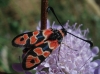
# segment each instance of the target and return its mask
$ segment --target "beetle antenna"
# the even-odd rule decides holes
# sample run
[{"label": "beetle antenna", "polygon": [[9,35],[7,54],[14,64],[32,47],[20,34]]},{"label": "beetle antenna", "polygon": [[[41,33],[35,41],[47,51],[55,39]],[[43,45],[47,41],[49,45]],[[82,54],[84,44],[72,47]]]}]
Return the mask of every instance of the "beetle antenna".
[{"label": "beetle antenna", "polygon": [[68,34],[73,35],[73,36],[82,40],[90,44],[90,47],[93,47],[93,43],[89,40],[86,40],[75,35],[67,31]]},{"label": "beetle antenna", "polygon": [[[54,15],[59,23],[62,27],[64,29],[65,29],[57,17],[53,8],[49,6],[47,9],[47,13],[48,12],[51,10]],[[66,31],[68,34],[73,35],[73,36],[82,40],[90,44],[90,48],[91,46],[92,48],[93,44],[90,40],[86,40],[79,37],[71,33]]]},{"label": "beetle antenna", "polygon": [[53,8],[52,7],[48,7],[47,9],[47,13],[48,12],[51,10],[54,15],[59,23],[62,27],[64,30],[64,28],[61,23],[57,17]]}]

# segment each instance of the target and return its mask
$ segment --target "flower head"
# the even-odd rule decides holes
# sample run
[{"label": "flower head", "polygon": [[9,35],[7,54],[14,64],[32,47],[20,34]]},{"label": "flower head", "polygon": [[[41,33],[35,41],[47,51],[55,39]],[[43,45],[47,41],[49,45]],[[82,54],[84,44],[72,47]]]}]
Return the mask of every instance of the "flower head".
[{"label": "flower head", "polygon": [[[67,34],[63,39],[61,44],[57,49],[52,52],[50,56],[35,69],[36,70],[36,74],[94,74],[95,70],[98,65],[95,61],[92,61],[95,56],[96,58],[98,51],[99,53],[99,51],[98,47],[94,46],[96,47],[90,48],[90,44],[84,41],[69,34]],[[88,29],[86,30],[82,30],[80,29],[81,25],[80,24],[78,28],[76,28],[76,24],[72,25],[74,26],[69,26],[68,21],[64,26],[65,29],[69,32],[81,38],[86,39],[87,39],[86,37],[88,33]],[[55,29],[61,29],[61,26],[55,25],[53,25],[52,28]],[[50,26],[49,24],[48,26]]]}]

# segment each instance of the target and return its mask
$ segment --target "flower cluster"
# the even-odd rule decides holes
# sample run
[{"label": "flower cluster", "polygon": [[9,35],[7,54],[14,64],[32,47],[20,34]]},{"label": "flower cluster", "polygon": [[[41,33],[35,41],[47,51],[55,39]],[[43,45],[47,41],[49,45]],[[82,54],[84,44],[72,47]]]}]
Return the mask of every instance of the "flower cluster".
[{"label": "flower cluster", "polygon": [[[42,62],[39,66],[34,69],[35,71],[36,69],[36,74],[99,74],[100,72],[99,73],[100,65],[99,67],[100,63],[100,60],[97,60],[93,61],[93,58],[96,57],[99,51],[99,48],[95,46],[91,48],[90,49],[90,44],[84,41],[69,34],[67,34],[63,39],[63,41],[62,41],[60,46],[50,54],[48,58],[46,58],[44,62]],[[88,29],[86,30],[82,30],[80,29],[81,25],[80,24],[78,28],[76,28],[76,24],[72,25],[74,26],[69,26],[69,25],[68,21],[64,26],[65,29],[67,29],[67,31],[81,38],[86,39],[87,39]],[[20,72],[23,71],[23,70],[20,64],[15,65],[14,63],[13,68],[16,70]],[[50,24],[48,22],[47,27],[47,28],[60,29],[61,29],[61,26],[55,25],[53,24],[50,28]],[[40,30],[40,26],[39,27],[38,25],[37,30]],[[30,74],[32,73],[26,72],[24,73],[26,74]]]},{"label": "flower cluster", "polygon": [[[99,64],[95,61],[92,61],[95,56],[96,58],[98,51],[99,53],[99,48],[95,46],[96,47],[90,48],[90,44],[84,41],[73,36],[69,34],[67,34],[63,39],[62,43],[61,44],[57,49],[53,51],[51,55],[40,65],[36,68],[36,74],[95,74],[96,70],[100,63]],[[69,26],[68,21],[64,26],[65,29],[67,29],[67,31],[81,38],[86,39],[87,39],[86,37],[88,33],[88,28],[87,30],[83,30],[83,32],[80,28],[81,26],[80,24],[78,28],[76,28],[76,24],[72,25],[74,26]],[[55,29],[61,29],[61,26],[53,25],[52,28]],[[50,27],[49,23],[47,27],[47,28]],[[39,26],[38,29],[39,31]],[[97,74],[99,73],[96,73]]]}]

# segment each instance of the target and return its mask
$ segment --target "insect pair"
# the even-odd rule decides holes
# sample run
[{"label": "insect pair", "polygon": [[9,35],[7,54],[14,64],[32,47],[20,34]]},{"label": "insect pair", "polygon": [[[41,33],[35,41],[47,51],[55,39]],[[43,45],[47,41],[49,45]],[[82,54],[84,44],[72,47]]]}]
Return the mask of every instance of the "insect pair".
[{"label": "insect pair", "polygon": [[[24,70],[30,70],[36,67],[46,59],[52,52],[54,50],[61,44],[63,37],[64,37],[68,34],[67,33],[72,35],[84,41],[89,43],[91,47],[93,46],[92,42],[88,40],[83,39],[74,35],[69,32],[60,24],[62,27],[63,28],[59,30],[53,29],[48,29],[37,31],[30,32],[24,33],[21,34],[15,37],[12,41],[12,45],[16,47],[25,47],[24,52],[24,56],[22,60],[22,66]],[[60,23],[56,15],[55,14],[55,13],[52,7],[48,7],[48,9],[52,11],[59,23]]]}]

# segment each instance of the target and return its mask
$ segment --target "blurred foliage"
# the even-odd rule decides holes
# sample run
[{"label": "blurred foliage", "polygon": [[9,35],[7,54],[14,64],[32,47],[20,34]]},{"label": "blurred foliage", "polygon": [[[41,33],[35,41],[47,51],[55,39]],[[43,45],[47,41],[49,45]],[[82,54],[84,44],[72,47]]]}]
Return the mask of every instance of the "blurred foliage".
[{"label": "blurred foliage", "polygon": [[0,7],[6,7],[9,3],[10,0],[0,0]]},{"label": "blurred foliage", "polygon": [[[37,27],[39,20],[40,22],[40,14],[41,6],[40,8],[41,1],[39,0],[0,0],[0,71],[5,72],[11,73],[14,72],[14,71],[11,66],[13,63],[18,62],[19,62],[18,58],[22,52],[22,49],[13,47],[11,44],[12,39],[17,35],[25,31],[31,31],[36,30],[36,25]],[[83,24],[82,28],[83,30],[88,28],[89,30],[89,39],[90,37],[93,41],[94,45],[99,46],[100,48],[100,32],[99,34],[100,26],[100,6],[100,1],[98,0],[90,0],[91,2],[88,2],[89,0],[58,0],[52,0],[54,1],[49,0],[49,5],[53,7],[61,23],[64,24],[69,20],[70,22],[68,23],[72,24],[76,23],[81,24]],[[58,22],[56,20],[53,14],[51,12],[49,13],[48,14],[48,19],[49,17],[51,24],[54,21],[56,21],[57,24]],[[4,61],[3,60],[4,58],[8,60]],[[5,62],[6,64],[8,66],[5,66]],[[95,2],[91,3],[93,1]],[[5,55],[2,54],[4,53]]]}]

